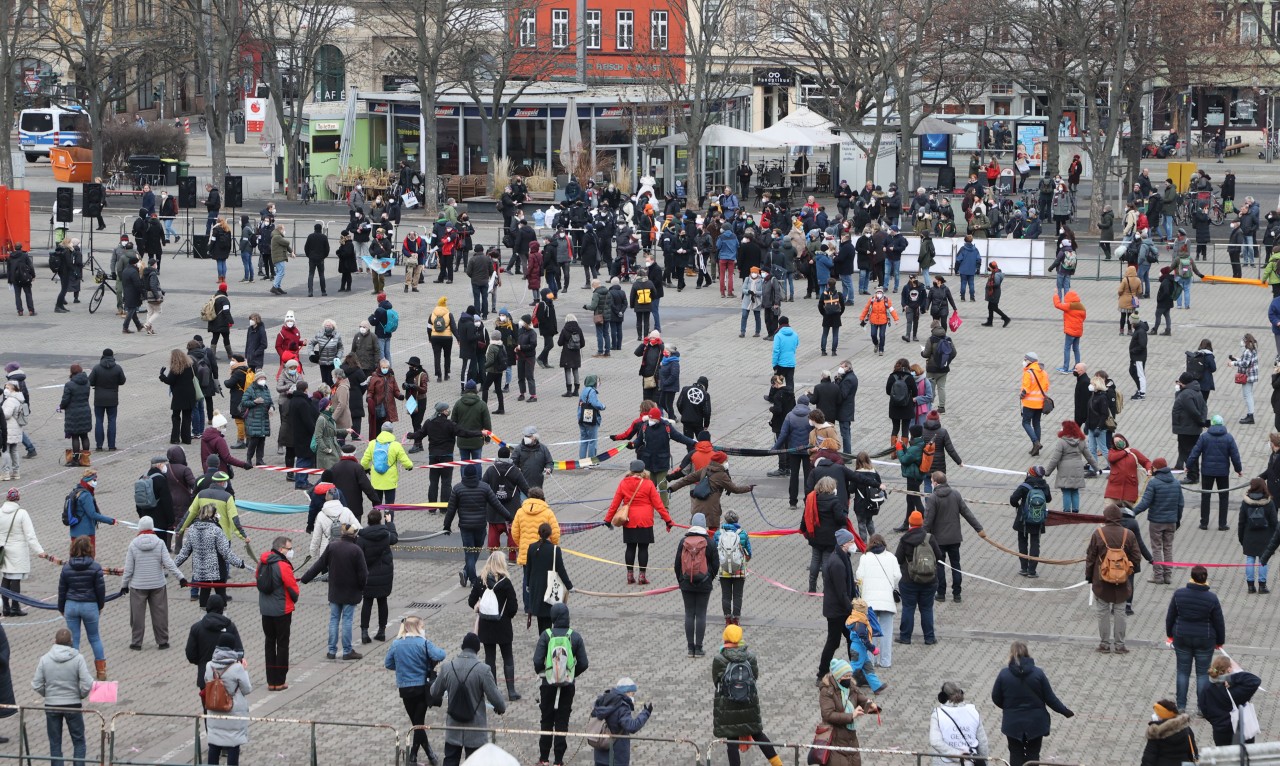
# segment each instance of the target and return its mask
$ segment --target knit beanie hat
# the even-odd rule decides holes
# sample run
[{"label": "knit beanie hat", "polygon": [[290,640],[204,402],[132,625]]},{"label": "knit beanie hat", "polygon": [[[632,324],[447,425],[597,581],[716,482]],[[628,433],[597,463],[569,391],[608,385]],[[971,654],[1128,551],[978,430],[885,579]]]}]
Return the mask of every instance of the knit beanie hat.
[{"label": "knit beanie hat", "polygon": [[741,643],[743,636],[743,629],[738,625],[728,625],[723,632],[723,641],[726,646],[735,646]]},{"label": "knit beanie hat", "polygon": [[912,511],[908,519],[909,528],[918,528],[923,526],[923,516],[920,511]]}]

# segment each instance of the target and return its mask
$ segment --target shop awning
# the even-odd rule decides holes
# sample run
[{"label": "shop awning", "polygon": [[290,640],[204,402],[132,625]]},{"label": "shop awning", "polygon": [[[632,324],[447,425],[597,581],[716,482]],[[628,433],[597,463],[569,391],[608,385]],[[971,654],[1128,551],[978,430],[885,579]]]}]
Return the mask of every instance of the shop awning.
[{"label": "shop awning", "polygon": [[[700,142],[700,146],[742,147],[747,148],[780,148],[785,145],[773,139],[723,125],[715,124],[708,127],[705,131]],[[665,137],[655,142],[656,146],[684,146],[689,142],[686,133],[677,133]]]}]

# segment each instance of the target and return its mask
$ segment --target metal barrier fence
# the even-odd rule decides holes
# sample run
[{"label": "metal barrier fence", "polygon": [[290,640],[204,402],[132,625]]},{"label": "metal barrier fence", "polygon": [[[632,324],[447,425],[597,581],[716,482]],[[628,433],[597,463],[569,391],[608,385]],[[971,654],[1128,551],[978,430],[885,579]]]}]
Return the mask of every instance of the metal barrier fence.
[{"label": "metal barrier fence", "polygon": [[[414,731],[434,732],[443,736],[447,731],[484,732],[490,741],[502,747],[523,762],[533,761],[532,756],[522,758],[523,750],[515,750],[503,745],[503,738],[511,738],[516,740],[546,736],[556,736],[565,738],[569,745],[565,762],[577,762],[582,759],[572,757],[577,748],[588,747],[588,761],[593,753],[585,738],[596,735],[580,732],[557,732],[525,729],[464,727],[449,727],[442,724],[412,727],[406,735],[401,746],[406,758],[412,745]],[[640,764],[658,763],[673,764],[682,762],[669,752],[662,753],[660,757],[647,753],[651,749],[645,745],[677,745],[681,751],[686,746],[692,749],[692,760],[688,762],[691,766],[704,766],[703,749],[693,740],[685,739],[614,735],[614,739],[626,739],[632,743],[631,763]],[[439,738],[431,744],[438,754],[443,754],[443,739]],[[612,764],[612,750],[607,763]],[[537,743],[527,743],[531,748]],[[526,743],[518,742],[523,747]]]},{"label": "metal barrier fence", "polygon": [[[959,766],[972,766],[979,761],[994,765],[1010,766],[1007,760],[990,756],[958,756],[945,754],[888,748],[856,748],[816,745],[799,743],[795,744],[774,742],[769,744],[777,751],[791,751],[791,760],[794,766],[807,763],[808,752],[813,750],[876,756],[904,756],[915,759],[916,766],[922,766],[925,758],[947,758]],[[706,766],[713,766],[716,752],[724,754],[726,746],[758,746],[754,741],[715,739],[708,743],[706,747],[707,753]],[[877,758],[873,761],[877,764],[890,762],[888,758]],[[1033,766],[1029,763],[1025,766]]]},{"label": "metal barrier fence", "polygon": [[[23,765],[47,763],[57,760],[75,764],[106,766],[106,722],[102,714],[95,710],[52,706],[34,706],[0,705],[0,709],[17,711],[18,720],[17,753],[0,752],[0,761],[16,760]],[[45,712],[80,713],[85,719],[86,758],[79,762],[66,754],[72,750],[66,746],[68,737],[64,738],[63,754],[55,758],[50,752],[44,726]],[[27,727],[29,720],[37,713],[41,714],[38,719],[36,741],[44,743],[43,747],[32,748],[32,736]],[[97,732],[93,732],[92,723],[97,718]],[[97,756],[93,755],[95,739]],[[68,733],[64,725],[64,734]]]}]

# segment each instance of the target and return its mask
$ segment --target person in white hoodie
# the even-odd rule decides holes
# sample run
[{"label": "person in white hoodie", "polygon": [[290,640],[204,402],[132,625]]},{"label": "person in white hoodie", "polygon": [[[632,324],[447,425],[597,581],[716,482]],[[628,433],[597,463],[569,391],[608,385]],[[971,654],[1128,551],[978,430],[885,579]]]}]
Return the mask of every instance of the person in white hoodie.
[{"label": "person in white hoodie", "polygon": [[[934,709],[930,719],[930,749],[935,753],[962,756],[976,756],[979,760],[990,754],[988,739],[977,709],[973,704],[964,701],[964,690],[955,683],[948,681],[943,684],[938,696],[939,706]],[[958,766],[975,763],[974,758],[954,758],[934,757],[932,766]]]},{"label": "person in white hoodie", "polygon": [[[69,629],[60,627],[55,634],[54,646],[39,661],[31,684],[34,691],[43,697],[46,705],[50,707],[78,709],[89,695],[94,683],[94,678],[84,657],[72,647],[72,637]],[[86,757],[87,750],[84,728],[83,714],[78,712],[46,710],[46,717],[51,763],[62,763],[62,734],[64,721],[71,736],[74,762],[82,762]]]},{"label": "person in white hoodie", "polygon": [[120,592],[129,594],[132,638],[130,649],[140,651],[145,632],[145,612],[150,609],[153,634],[160,650],[169,648],[168,604],[166,589],[166,575],[173,575],[183,589],[188,587],[188,582],[171,557],[166,542],[156,535],[154,522],[151,516],[142,516],[138,523],[138,533],[127,549]]},{"label": "person in white hoodie", "polygon": [[17,382],[9,381],[0,392],[0,455],[4,456],[0,464],[0,480],[15,481],[19,479],[20,461],[19,450],[24,438],[24,423],[26,419],[27,410],[24,399]]},{"label": "person in white hoodie", "polygon": [[229,765],[239,763],[240,747],[248,742],[250,706],[247,697],[252,691],[252,685],[243,660],[243,652],[235,649],[235,638],[229,634],[222,634],[212,657],[205,670],[206,687],[216,679],[220,679],[232,701],[232,708],[223,715],[230,717],[215,717],[207,719],[208,764],[220,764],[222,755],[226,753]]},{"label": "person in white hoodie", "polygon": [[855,576],[862,597],[874,611],[884,634],[875,640],[879,649],[878,666],[885,668],[892,667],[892,628],[898,597],[898,583],[901,578],[901,568],[893,552],[887,551],[887,543],[881,534],[873,534],[868,540],[866,552],[860,557]]},{"label": "person in white hoodie", "polygon": [[343,525],[348,525],[357,530],[361,529],[361,524],[352,511],[338,499],[339,494],[334,484],[328,483],[317,484],[317,490],[324,490],[325,501],[316,520],[308,553],[308,559],[318,559],[333,537],[336,523],[339,534]]},{"label": "person in white hoodie", "polygon": [[[36,535],[33,523],[27,511],[20,506],[20,490],[13,487],[7,490],[5,503],[0,504],[0,529],[4,530],[2,542],[4,552],[3,561],[0,565],[0,586],[14,593],[20,593],[21,582],[29,576],[31,569],[31,557],[33,553],[39,556],[45,553]],[[28,613],[22,609],[19,602],[5,597],[3,601],[3,616],[24,616]]]}]

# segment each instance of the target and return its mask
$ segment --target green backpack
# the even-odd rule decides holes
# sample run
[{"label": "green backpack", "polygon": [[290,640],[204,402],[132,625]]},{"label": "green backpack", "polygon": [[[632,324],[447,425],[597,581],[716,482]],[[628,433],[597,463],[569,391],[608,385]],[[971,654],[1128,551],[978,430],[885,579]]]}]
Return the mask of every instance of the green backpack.
[{"label": "green backpack", "polygon": [[544,679],[547,684],[553,686],[567,686],[573,684],[576,670],[576,660],[572,645],[573,629],[567,629],[565,635],[561,636],[553,635],[551,628],[546,631],[548,639],[544,670]]}]

